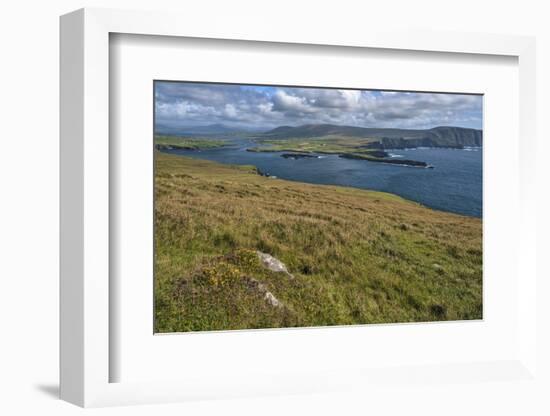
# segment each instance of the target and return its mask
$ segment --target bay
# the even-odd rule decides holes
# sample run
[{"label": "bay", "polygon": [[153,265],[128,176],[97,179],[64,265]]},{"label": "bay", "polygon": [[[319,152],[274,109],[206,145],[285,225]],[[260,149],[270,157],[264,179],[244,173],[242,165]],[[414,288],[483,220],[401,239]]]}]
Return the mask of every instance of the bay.
[{"label": "bay", "polygon": [[171,149],[164,152],[231,164],[254,165],[264,173],[283,179],[318,184],[337,185],[388,192],[422,204],[431,208],[469,216],[482,217],[482,148],[457,149],[423,148],[387,151],[394,157],[427,162],[433,169],[386,164],[362,160],[346,159],[333,155],[320,155],[316,158],[306,158],[294,159],[281,157],[281,152],[266,153],[254,152],[246,152],[247,148],[256,146],[255,142],[245,139],[233,139],[224,147],[205,150],[191,150]]}]

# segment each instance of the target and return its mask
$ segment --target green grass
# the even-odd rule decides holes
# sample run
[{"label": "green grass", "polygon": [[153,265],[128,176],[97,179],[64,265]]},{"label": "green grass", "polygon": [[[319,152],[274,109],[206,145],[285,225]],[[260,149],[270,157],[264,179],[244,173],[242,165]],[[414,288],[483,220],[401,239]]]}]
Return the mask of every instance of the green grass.
[{"label": "green grass", "polygon": [[[391,194],[334,186],[315,185],[269,178],[258,175],[254,167],[226,165],[156,152],[155,259],[155,331],[163,332],[216,330],[475,319],[482,318],[482,225],[479,219],[435,211]],[[285,263],[295,279],[263,269],[256,256],[255,250],[271,254]],[[280,308],[270,305],[257,288],[259,282],[284,305]]]},{"label": "green grass", "polygon": [[366,149],[363,147],[374,141],[374,139],[364,138],[353,138],[349,137],[332,135],[333,136],[325,136],[317,138],[303,138],[277,139],[266,139],[256,140],[262,145],[257,147],[249,149],[250,151],[265,152],[278,152],[283,151],[321,153],[333,154],[352,153],[367,153],[372,152],[372,149]]},{"label": "green grass", "polygon": [[199,138],[184,137],[170,136],[155,136],[154,142],[156,146],[162,148],[162,147],[171,148],[182,149],[195,150],[208,149],[220,147],[225,145],[225,141]]}]

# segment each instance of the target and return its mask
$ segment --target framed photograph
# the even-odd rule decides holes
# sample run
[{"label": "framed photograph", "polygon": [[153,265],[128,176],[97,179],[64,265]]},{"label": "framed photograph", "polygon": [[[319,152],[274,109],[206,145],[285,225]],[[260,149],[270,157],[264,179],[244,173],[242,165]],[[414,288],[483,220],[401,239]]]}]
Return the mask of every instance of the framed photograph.
[{"label": "framed photograph", "polygon": [[155,206],[155,312],[155,333],[390,323],[483,319],[482,272],[482,94],[410,92],[155,80],[154,86]]},{"label": "framed photograph", "polygon": [[403,33],[366,30],[327,36],[321,28],[307,33],[267,26],[235,34],[229,25],[210,28],[171,14],[85,9],[61,17],[61,397],[83,407],[278,394],[373,389],[389,384],[397,390],[413,383],[454,382],[536,382],[535,230],[532,150],[535,110],[534,39],[504,35]]}]

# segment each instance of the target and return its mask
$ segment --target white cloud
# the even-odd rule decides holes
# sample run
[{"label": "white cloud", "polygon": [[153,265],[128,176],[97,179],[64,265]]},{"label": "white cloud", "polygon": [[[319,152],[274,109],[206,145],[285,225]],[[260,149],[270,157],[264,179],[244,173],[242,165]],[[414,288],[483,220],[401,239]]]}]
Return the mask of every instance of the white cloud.
[{"label": "white cloud", "polygon": [[294,95],[289,94],[283,90],[277,90],[273,98],[273,108],[275,111],[290,112],[309,113],[314,111],[311,105],[308,101],[306,97]]},{"label": "white cloud", "polygon": [[234,105],[230,104],[226,104],[225,107],[225,115],[230,118],[237,118],[237,111]]}]

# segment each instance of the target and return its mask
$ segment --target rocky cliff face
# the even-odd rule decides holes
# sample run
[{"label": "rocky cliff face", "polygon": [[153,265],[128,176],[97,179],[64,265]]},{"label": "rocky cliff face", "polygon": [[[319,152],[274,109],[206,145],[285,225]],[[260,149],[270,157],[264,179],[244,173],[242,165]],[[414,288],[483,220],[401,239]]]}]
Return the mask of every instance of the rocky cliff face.
[{"label": "rocky cliff face", "polygon": [[426,130],[421,137],[410,137],[412,138],[402,137],[396,138],[384,137],[380,138],[380,141],[369,144],[369,148],[396,149],[422,147],[459,148],[470,146],[482,146],[482,131],[480,130],[458,128],[456,127],[437,127],[437,128]]},{"label": "rocky cliff face", "polygon": [[482,130],[469,129],[453,127],[438,127],[433,129],[429,130],[429,138],[433,139],[434,141],[443,143],[447,141],[458,145],[467,146],[482,146]]}]

